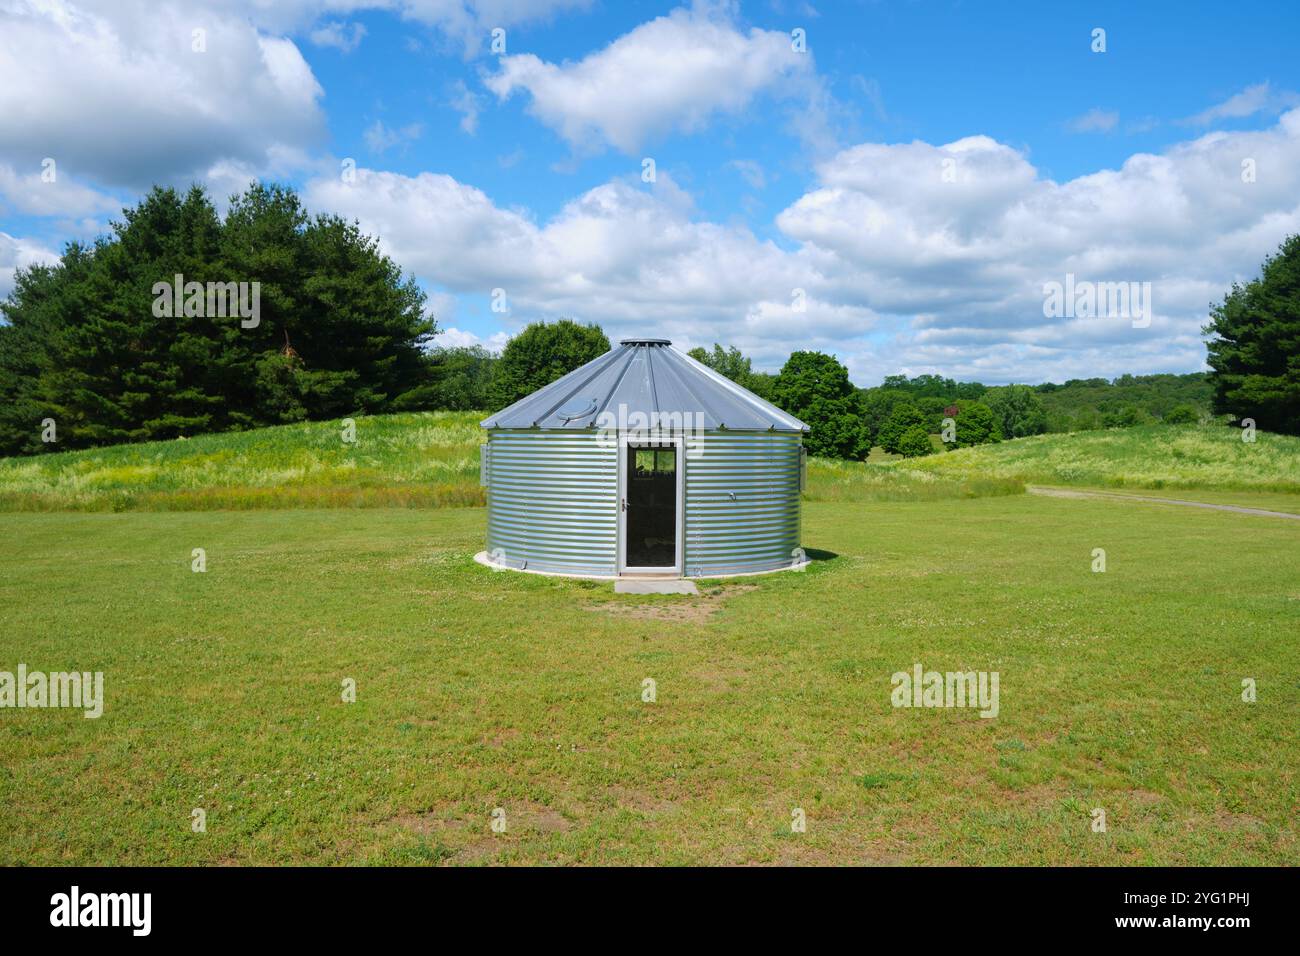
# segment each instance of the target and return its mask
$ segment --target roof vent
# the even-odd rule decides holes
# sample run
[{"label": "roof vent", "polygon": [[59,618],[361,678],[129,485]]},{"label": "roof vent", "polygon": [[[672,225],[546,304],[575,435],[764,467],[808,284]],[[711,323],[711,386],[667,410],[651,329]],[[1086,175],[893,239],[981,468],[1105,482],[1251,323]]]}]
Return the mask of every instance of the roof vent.
[{"label": "roof vent", "polygon": [[663,338],[627,338],[620,340],[620,345],[641,346],[646,346],[671,345],[671,341]]},{"label": "roof vent", "polygon": [[598,403],[594,397],[573,401],[558,411],[557,415],[565,423],[590,416],[596,410]]}]

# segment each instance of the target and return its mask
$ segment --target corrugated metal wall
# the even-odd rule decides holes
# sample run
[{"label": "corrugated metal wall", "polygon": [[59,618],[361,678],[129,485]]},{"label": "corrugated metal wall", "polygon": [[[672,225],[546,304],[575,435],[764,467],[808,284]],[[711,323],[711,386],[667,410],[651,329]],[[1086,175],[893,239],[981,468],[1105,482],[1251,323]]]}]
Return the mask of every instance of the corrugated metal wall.
[{"label": "corrugated metal wall", "polygon": [[[618,453],[613,444],[602,444],[594,430],[493,430],[489,431],[488,522],[488,553],[509,566],[579,574],[614,575],[617,563]],[[800,435],[787,433],[719,431],[688,437],[685,465],[685,576],[765,571],[790,566],[800,545]]]},{"label": "corrugated metal wall", "polygon": [[686,481],[686,576],[764,571],[791,565],[800,542],[800,498],[799,494],[800,436],[786,433],[752,433],[723,431],[707,433],[699,438],[688,438]]},{"label": "corrugated metal wall", "polygon": [[617,448],[612,442],[603,446],[594,430],[494,430],[489,433],[488,527],[487,550],[494,560],[513,566],[578,574],[614,575],[617,532]]}]

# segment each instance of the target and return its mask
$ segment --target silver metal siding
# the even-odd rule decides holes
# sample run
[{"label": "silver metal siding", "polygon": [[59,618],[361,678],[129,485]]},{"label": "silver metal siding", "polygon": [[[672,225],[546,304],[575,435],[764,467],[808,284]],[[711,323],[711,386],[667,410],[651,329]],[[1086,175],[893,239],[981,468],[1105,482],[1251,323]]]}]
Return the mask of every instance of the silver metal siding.
[{"label": "silver metal siding", "polygon": [[765,571],[792,565],[800,544],[800,501],[799,486],[801,435],[785,433],[754,433],[721,431],[688,438],[685,497],[685,572],[687,576]]},{"label": "silver metal siding", "polygon": [[488,552],[514,567],[578,574],[614,575],[617,532],[617,448],[614,442],[601,443],[595,430],[547,430],[491,430],[488,437],[491,464],[488,481]]}]

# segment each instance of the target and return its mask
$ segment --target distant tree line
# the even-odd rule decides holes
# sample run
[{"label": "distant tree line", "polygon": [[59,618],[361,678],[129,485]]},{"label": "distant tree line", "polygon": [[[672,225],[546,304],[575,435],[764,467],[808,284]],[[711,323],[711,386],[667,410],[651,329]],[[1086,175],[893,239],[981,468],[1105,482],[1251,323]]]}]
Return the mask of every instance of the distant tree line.
[{"label": "distant tree line", "polygon": [[714,345],[712,350],[693,349],[692,356],[812,425],[808,446],[813,454],[839,458],[862,459],[872,447],[908,457],[1043,433],[1123,427],[1156,422],[1193,423],[1210,415],[1211,388],[1206,374],[1126,376],[1115,379],[1072,380],[1063,384],[987,386],[977,382],[960,382],[937,375],[887,376],[880,386],[859,389],[850,382],[847,368],[832,356],[814,352],[795,352],[776,376],[752,372],[751,363],[736,350]]}]

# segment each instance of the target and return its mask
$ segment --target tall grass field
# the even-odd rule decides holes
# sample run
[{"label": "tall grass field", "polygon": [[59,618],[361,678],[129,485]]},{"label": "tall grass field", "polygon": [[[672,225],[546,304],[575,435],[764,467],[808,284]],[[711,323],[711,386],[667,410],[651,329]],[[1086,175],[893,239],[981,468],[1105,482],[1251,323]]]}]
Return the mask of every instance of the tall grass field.
[{"label": "tall grass field", "polygon": [[1042,435],[935,455],[906,463],[908,469],[947,478],[1012,480],[1025,483],[1112,488],[1178,489],[1209,489],[1300,494],[1300,438],[1264,432],[1244,433],[1241,429],[1222,425],[1153,425],[1121,429]]},{"label": "tall grass field", "polygon": [[[146,511],[379,506],[417,507],[476,506],[486,503],[479,481],[479,445],[484,439],[480,412],[434,412],[390,415],[273,427],[250,431],[13,459],[0,459],[0,511]],[[1018,493],[1023,490],[1019,481],[998,477],[930,474],[874,464],[814,460],[809,464],[809,500],[928,500]]]}]

